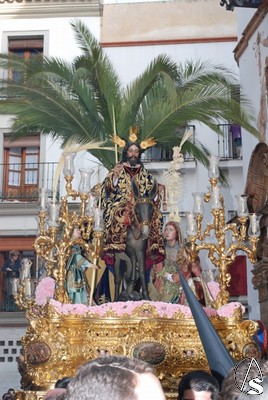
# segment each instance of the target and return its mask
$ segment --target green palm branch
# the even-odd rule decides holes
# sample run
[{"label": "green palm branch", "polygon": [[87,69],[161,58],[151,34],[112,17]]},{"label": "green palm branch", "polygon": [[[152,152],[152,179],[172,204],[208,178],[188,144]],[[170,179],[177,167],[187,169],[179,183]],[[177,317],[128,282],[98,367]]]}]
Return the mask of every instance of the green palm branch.
[{"label": "green palm branch", "polygon": [[[0,113],[13,115],[11,126],[13,139],[39,132],[61,140],[63,148],[71,140],[75,140],[80,146],[93,142],[103,142],[98,147],[87,150],[101,161],[109,170],[115,163],[115,152],[106,148],[113,147],[112,137],[115,132],[127,141],[130,126],[137,126],[139,130],[139,141],[154,137],[159,145],[170,143],[179,145],[184,133],[178,134],[178,128],[199,122],[204,124],[216,133],[221,134],[218,124],[223,121],[231,121],[240,125],[258,138],[258,133],[254,127],[254,119],[244,108],[249,106],[244,98],[236,98],[229,96],[237,81],[232,73],[223,67],[199,61],[195,62],[191,61],[178,65],[165,55],[161,55],[154,59],[142,74],[124,89],[110,60],[86,26],[80,20],[71,22],[77,44],[82,53],[70,63],[58,58],[39,57],[25,60],[13,55],[0,54],[0,67],[7,71],[13,70],[21,72],[23,78],[20,82],[7,78],[1,80],[0,95],[2,99],[0,103]],[[183,145],[183,150],[207,166],[209,153],[204,143],[188,141]]]}]

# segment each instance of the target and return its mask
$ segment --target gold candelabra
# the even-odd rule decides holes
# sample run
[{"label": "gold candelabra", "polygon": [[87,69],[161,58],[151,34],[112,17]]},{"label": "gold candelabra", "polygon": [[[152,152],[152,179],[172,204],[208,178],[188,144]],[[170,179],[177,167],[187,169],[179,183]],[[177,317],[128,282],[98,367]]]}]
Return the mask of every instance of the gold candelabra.
[{"label": "gold candelabra", "polygon": [[[72,184],[74,173],[74,158],[77,153],[63,153],[64,159],[63,173],[66,182],[65,186],[66,194],[61,198],[59,203],[56,202],[54,195],[52,203],[48,203],[48,190],[44,189],[40,189],[40,210],[38,216],[39,230],[39,234],[35,241],[34,245],[37,255],[41,257],[45,262],[46,275],[54,278],[56,283],[55,294],[55,299],[63,303],[71,303],[66,288],[66,284],[67,262],[72,253],[72,247],[78,244],[83,251],[83,256],[94,265],[98,265],[98,263],[102,248],[103,232],[103,226],[102,211],[98,205],[97,196],[100,194],[97,189],[94,193],[91,189],[90,181],[93,171],[85,169],[80,169],[81,180],[77,191],[73,189]],[[18,306],[27,310],[31,309],[34,303],[33,294],[29,293],[27,294],[25,288],[25,282],[21,282],[19,287],[14,294],[14,298]],[[92,305],[94,287],[96,282],[96,270],[94,269],[92,275],[92,279],[90,287],[89,304]],[[73,201],[80,200],[78,204],[79,213],[77,210],[71,211],[71,207],[75,210],[76,203],[71,204],[69,201],[70,197]],[[76,227],[80,233],[78,237],[73,234]]]},{"label": "gold candelabra", "polygon": [[[231,279],[231,275],[228,271],[229,267],[235,260],[238,251],[243,251],[248,257],[253,265],[256,261],[256,253],[258,238],[260,234],[260,229],[259,224],[261,215],[254,213],[249,215],[247,207],[247,195],[237,195],[238,201],[237,219],[238,223],[226,223],[225,218],[225,214],[224,199],[220,191],[218,162],[219,158],[215,156],[211,156],[210,160],[209,177],[210,187],[208,193],[193,193],[194,199],[194,211],[187,214],[187,233],[190,244],[190,256],[192,261],[200,250],[208,250],[208,257],[218,271],[218,281],[220,290],[213,306],[219,308],[228,302],[230,294],[227,290]],[[203,200],[211,205],[211,213],[213,217],[213,221],[208,223],[202,233],[203,207]]]}]

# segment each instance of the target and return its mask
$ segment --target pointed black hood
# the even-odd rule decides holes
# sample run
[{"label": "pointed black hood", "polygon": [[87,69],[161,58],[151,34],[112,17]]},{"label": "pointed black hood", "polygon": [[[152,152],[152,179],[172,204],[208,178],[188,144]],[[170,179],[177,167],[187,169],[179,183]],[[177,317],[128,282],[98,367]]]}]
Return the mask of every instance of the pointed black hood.
[{"label": "pointed black hood", "polygon": [[188,303],[195,321],[202,344],[205,352],[212,375],[216,377],[220,384],[227,375],[229,371],[235,364],[233,359],[207,316],[204,311],[201,305],[186,281],[181,272],[179,272],[181,283]]}]

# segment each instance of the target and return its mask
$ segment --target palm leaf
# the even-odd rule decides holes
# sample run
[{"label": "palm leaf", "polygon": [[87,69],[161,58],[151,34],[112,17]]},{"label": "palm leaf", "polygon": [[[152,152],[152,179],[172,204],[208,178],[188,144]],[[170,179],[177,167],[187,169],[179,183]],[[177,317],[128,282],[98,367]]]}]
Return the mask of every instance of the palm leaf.
[{"label": "palm leaf", "polygon": [[[84,145],[88,143],[105,141],[105,146],[101,143],[96,147],[91,147],[87,150],[101,161],[106,168],[110,169],[116,161],[111,137],[115,132],[127,140],[130,126],[136,125],[139,129],[139,141],[154,137],[159,145],[174,142],[182,143],[184,133],[178,134],[178,128],[199,122],[205,125],[217,134],[221,134],[218,124],[224,121],[237,123],[257,137],[258,133],[254,127],[254,119],[246,109],[250,106],[244,96],[234,96],[234,85],[238,85],[236,77],[227,69],[220,65],[212,65],[207,62],[189,60],[182,64],[176,64],[166,55],[161,55],[152,60],[144,72],[125,88],[122,87],[120,80],[110,60],[84,22],[72,20],[71,24],[77,44],[82,53],[70,63],[54,57],[35,58],[27,60],[9,54],[0,54],[0,67],[6,71],[14,70],[23,72],[24,81],[18,82],[5,78],[1,80],[0,93],[3,99],[0,103],[0,113],[13,115],[10,128],[15,138],[39,132],[61,140],[63,148],[70,143],[71,138],[75,137],[76,142]],[[183,151],[193,155],[199,161],[207,167],[209,153],[204,144],[187,140],[183,146]]]}]

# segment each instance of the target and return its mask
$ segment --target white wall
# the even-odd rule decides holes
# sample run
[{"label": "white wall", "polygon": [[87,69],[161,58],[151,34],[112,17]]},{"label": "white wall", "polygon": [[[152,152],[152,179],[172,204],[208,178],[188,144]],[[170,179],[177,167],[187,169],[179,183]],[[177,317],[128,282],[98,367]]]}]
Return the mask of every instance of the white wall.
[{"label": "white wall", "polygon": [[123,85],[129,84],[133,79],[139,75],[148,67],[150,62],[160,54],[165,54],[172,58],[176,63],[183,63],[187,60],[200,60],[209,61],[212,63],[221,64],[232,70],[234,73],[238,74],[239,70],[233,56],[233,50],[236,44],[235,42],[231,42],[225,43],[221,42],[219,43],[206,43],[184,44],[153,45],[141,46],[130,46],[105,48],[106,53],[108,54],[114,66],[122,81]]},{"label": "white wall", "polygon": [[[6,51],[6,47],[3,43],[3,33],[6,32],[16,33],[20,34],[24,32],[31,32],[34,34],[39,31],[48,31],[48,39],[48,56],[59,57],[63,59],[71,61],[74,57],[80,53],[78,48],[74,40],[74,35],[70,23],[72,19],[68,18],[54,18],[16,19],[15,21],[11,19],[0,19],[0,52]],[[92,33],[99,39],[100,33],[100,21],[99,17],[81,17],[80,19],[89,26]]]}]

